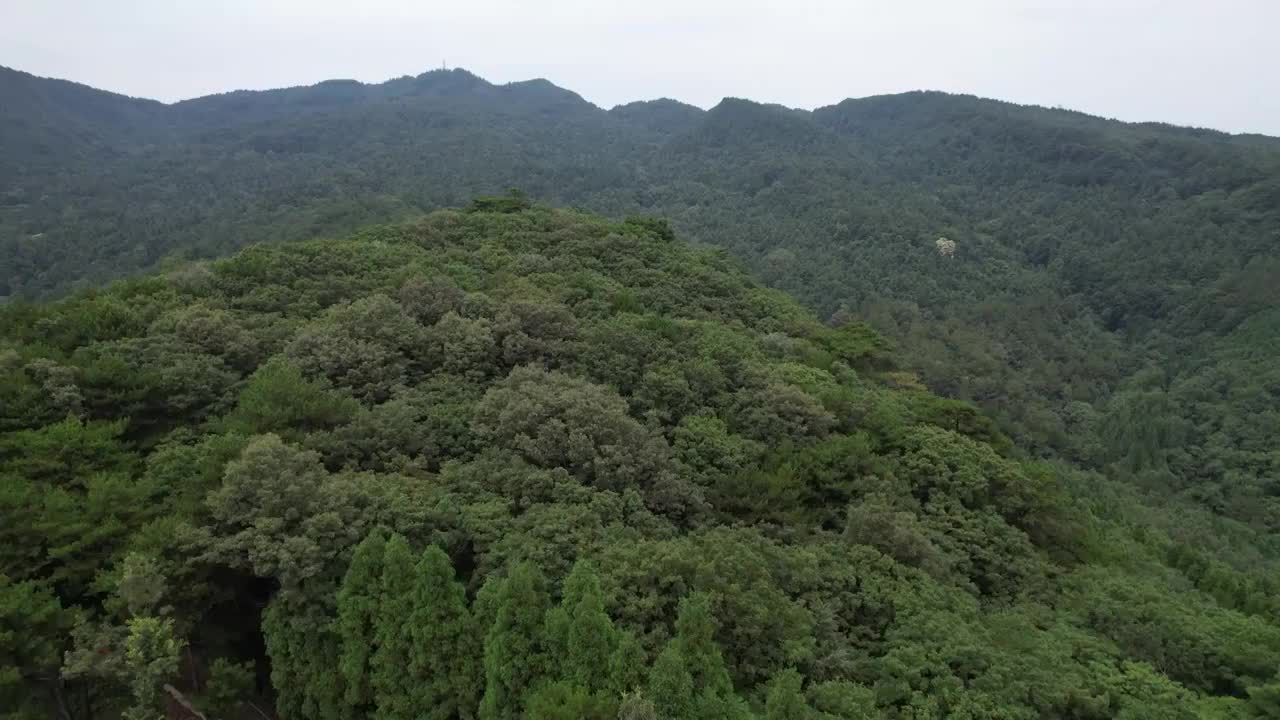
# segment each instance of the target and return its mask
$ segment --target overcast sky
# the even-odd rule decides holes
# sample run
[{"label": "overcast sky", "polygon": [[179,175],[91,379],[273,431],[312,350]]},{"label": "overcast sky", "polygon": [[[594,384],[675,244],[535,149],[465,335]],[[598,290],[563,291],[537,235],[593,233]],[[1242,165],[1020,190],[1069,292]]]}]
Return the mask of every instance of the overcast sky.
[{"label": "overcast sky", "polygon": [[66,78],[118,92],[168,101],[241,88],[263,89],[344,77],[373,82],[441,66],[464,67],[496,83],[544,77],[603,107],[638,99],[669,96],[707,108],[729,95],[811,109],[850,97],[922,89],[936,89],[1073,109],[1128,120],[1152,120],[1280,136],[1280,0],[788,0],[768,3],[755,0],[457,0],[0,0],[0,63],[40,75]]}]

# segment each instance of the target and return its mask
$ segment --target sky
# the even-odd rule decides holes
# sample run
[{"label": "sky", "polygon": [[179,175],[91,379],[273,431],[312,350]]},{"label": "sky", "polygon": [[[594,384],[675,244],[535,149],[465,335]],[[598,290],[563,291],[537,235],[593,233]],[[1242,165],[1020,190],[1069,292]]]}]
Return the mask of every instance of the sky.
[{"label": "sky", "polygon": [[1280,0],[690,0],[460,0],[0,0],[0,65],[131,95],[171,101],[224,91],[302,85],[338,77],[377,82],[442,66],[463,67],[495,83],[543,77],[605,108],[633,100],[670,97],[706,108],[731,95],[809,109],[848,98],[929,88],[1074,110],[1132,121],[1150,120],[1280,136]]}]

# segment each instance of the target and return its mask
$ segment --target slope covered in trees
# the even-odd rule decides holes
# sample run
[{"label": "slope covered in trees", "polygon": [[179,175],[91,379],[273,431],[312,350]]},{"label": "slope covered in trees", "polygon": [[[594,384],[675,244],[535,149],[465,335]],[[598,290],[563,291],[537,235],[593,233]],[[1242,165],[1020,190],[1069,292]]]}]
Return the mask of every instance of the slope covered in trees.
[{"label": "slope covered in trees", "polygon": [[0,307],[0,641],[0,706],[20,717],[155,717],[167,682],[216,719],[273,708],[281,718],[1152,718],[1266,718],[1279,694],[1280,624],[1274,570],[1244,529],[1184,507],[1175,524],[1212,541],[1186,545],[1168,532],[1172,519],[1094,475],[1019,457],[1010,441],[970,405],[930,394],[894,366],[880,337],[862,323],[825,324],[786,296],[754,283],[720,252],[684,246],[661,220],[615,221],[533,206],[517,194],[336,240],[278,243],[45,304]]},{"label": "slope covered in trees", "polygon": [[337,80],[310,87],[219,95],[165,106],[0,69],[3,127],[0,140],[0,294],[38,297],[184,259],[219,256],[256,241],[344,234],[366,223],[400,220],[516,184],[546,203],[584,207],[618,217],[637,212],[661,214],[690,240],[728,248],[768,283],[791,292],[825,318],[861,317],[892,341],[925,385],[943,395],[976,402],[1032,455],[1066,460],[1167,497],[1193,501],[1271,536],[1280,525],[1280,459],[1271,440],[1280,433],[1280,370],[1269,360],[1280,337],[1277,238],[1280,233],[1280,146],[1273,139],[1123,122],[933,92],[850,100],[809,113],[730,98],[708,112],[667,99],[604,110],[544,81],[495,86],[462,70],[432,72],[373,85]]}]

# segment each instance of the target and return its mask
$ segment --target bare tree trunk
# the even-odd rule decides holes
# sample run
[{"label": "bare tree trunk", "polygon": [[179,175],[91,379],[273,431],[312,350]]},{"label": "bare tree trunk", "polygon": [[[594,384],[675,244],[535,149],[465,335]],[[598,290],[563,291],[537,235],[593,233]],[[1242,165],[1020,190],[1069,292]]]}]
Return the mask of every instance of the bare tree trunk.
[{"label": "bare tree trunk", "polygon": [[59,678],[51,682],[52,693],[57,706],[59,717],[63,720],[72,720],[71,714],[66,704],[66,700],[63,691],[63,681]]},{"label": "bare tree trunk", "polygon": [[167,683],[163,685],[163,689],[170,695],[173,700],[193,717],[199,720],[207,720],[206,716],[197,710],[186,698],[181,692],[171,685]]}]

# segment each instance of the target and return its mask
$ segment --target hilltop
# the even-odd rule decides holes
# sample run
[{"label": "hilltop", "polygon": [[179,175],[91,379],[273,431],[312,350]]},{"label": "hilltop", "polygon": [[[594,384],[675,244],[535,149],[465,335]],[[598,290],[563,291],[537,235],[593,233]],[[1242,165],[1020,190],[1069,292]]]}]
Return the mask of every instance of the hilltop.
[{"label": "hilltop", "polygon": [[[927,392],[886,354],[887,344],[862,322],[825,323],[781,293],[756,283],[722,252],[683,244],[664,221],[640,217],[619,221],[532,205],[518,193],[337,239],[281,242],[41,304],[0,308],[0,488],[0,605],[6,625],[23,628],[18,646],[0,645],[4,697],[33,712],[60,703],[73,715],[149,711],[163,682],[174,682],[216,717],[249,700],[289,717],[334,718],[430,709],[442,716],[610,718],[635,713],[672,717],[915,717],[1237,717],[1264,702],[1280,656],[1275,587],[1244,577],[1163,533],[1134,494],[1065,467],[1028,460],[974,407]],[[1230,543],[1236,535],[1191,512],[1181,526]]]}]

